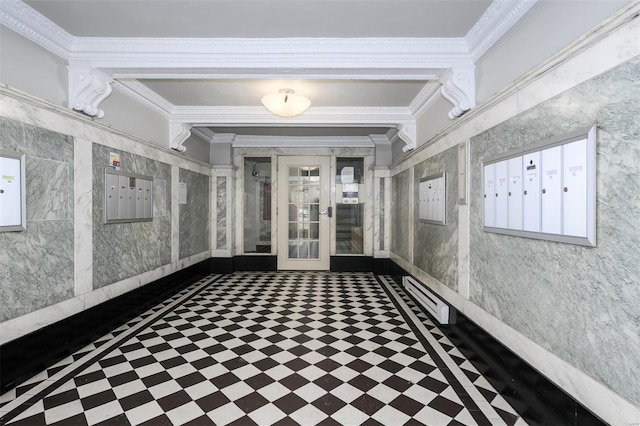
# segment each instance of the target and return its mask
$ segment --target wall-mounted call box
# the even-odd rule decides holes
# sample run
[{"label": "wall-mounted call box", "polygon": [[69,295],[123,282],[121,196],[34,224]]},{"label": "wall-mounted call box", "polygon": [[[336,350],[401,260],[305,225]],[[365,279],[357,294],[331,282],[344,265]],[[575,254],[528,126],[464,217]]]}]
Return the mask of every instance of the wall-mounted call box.
[{"label": "wall-mounted call box", "polygon": [[418,202],[418,207],[419,221],[439,225],[446,225],[446,172],[420,179],[419,185]]},{"label": "wall-mounted call box", "polygon": [[596,240],[596,126],[579,130],[489,158],[483,159],[483,219],[484,231],[595,247]]},{"label": "wall-mounted call box", "polygon": [[13,152],[0,150],[0,232],[17,231],[24,231],[26,228],[26,206],[25,155]]},{"label": "wall-mounted call box", "polygon": [[127,222],[150,221],[153,219],[153,178],[148,176],[139,175],[112,169],[107,167],[105,170],[105,223],[118,223]]}]

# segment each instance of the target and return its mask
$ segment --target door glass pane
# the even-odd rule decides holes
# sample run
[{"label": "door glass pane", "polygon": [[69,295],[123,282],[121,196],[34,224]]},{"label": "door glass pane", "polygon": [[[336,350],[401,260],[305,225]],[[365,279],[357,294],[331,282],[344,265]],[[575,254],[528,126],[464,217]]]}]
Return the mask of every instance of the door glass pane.
[{"label": "door glass pane", "polygon": [[243,214],[244,218],[244,253],[271,253],[271,218],[272,214],[271,203],[271,158],[267,157],[245,157],[244,162],[244,210]]},{"label": "door glass pane", "polygon": [[336,180],[337,185],[336,192],[336,254],[363,254],[363,227],[364,197],[364,158],[347,158],[336,158],[337,173]]},{"label": "door glass pane", "polygon": [[296,223],[290,223],[289,226],[289,238],[290,240],[297,239],[297,228],[295,224]]},{"label": "door glass pane", "polygon": [[315,240],[319,239],[319,224],[317,223],[311,223],[309,229],[309,238]]},{"label": "door glass pane", "polygon": [[294,241],[290,241],[289,244],[289,258],[298,258],[298,243]]},{"label": "door glass pane", "polygon": [[319,211],[320,188],[319,183],[320,171],[318,167],[300,166],[302,167],[289,167],[288,173],[289,183],[288,193],[289,199],[289,258],[294,259],[319,259],[319,222],[320,218]]},{"label": "door glass pane", "polygon": [[308,241],[304,241],[300,242],[299,254],[299,258],[307,258],[309,257],[308,246]]},{"label": "door glass pane", "polygon": [[319,221],[319,204],[311,204],[310,207],[310,211],[309,215],[310,221]]}]

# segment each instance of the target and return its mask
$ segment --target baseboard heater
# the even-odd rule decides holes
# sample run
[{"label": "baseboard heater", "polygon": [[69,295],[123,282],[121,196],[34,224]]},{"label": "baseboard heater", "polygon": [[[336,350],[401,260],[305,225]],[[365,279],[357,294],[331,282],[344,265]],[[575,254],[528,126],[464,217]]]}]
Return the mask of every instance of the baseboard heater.
[{"label": "baseboard heater", "polygon": [[430,314],[442,325],[446,325],[455,323],[455,309],[451,308],[448,304],[443,301],[430,292],[424,285],[411,276],[403,276],[403,286],[426,310]]}]

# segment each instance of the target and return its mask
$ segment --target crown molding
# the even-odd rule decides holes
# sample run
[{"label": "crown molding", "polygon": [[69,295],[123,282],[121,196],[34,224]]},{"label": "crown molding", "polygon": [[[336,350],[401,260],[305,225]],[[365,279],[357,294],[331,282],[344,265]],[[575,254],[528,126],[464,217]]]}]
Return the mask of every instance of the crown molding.
[{"label": "crown molding", "polygon": [[424,111],[427,108],[437,100],[440,96],[440,90],[441,85],[436,82],[427,82],[421,91],[416,96],[412,101],[408,107],[408,108],[413,116],[416,117],[420,116]]},{"label": "crown molding", "polygon": [[[101,117],[97,105],[111,92],[111,86],[142,103],[155,109],[173,122],[217,124],[267,124],[271,125],[344,124],[370,124],[399,126],[404,140],[409,140],[407,147],[415,146],[415,117],[423,113],[438,97],[436,86],[428,83],[407,108],[313,108],[302,116],[283,119],[276,118],[259,108],[177,107],[134,79],[147,78],[261,78],[374,79],[426,80],[443,82],[441,94],[455,105],[448,116],[456,117],[475,105],[475,79],[471,70],[476,60],[484,53],[535,4],[536,0],[495,0],[464,38],[274,38],[267,39],[225,38],[208,39],[194,38],[160,38],[74,37],[20,0],[0,0],[0,23],[19,33],[69,62],[70,69],[83,69],[85,88],[79,92],[87,100],[81,110]],[[78,86],[82,83],[70,72],[70,103],[77,104],[78,93],[72,93],[71,82]]]},{"label": "crown molding", "polygon": [[160,113],[167,119],[171,118],[171,112],[174,107],[174,105],[158,94],[150,89],[145,85],[136,80],[128,79],[115,79],[113,85],[114,88],[129,97],[151,108]]},{"label": "crown molding", "polygon": [[293,117],[278,117],[268,112],[262,106],[253,106],[249,107],[209,106],[196,107],[190,106],[175,106],[172,111],[172,122],[192,123],[197,126],[204,125],[231,125],[238,124],[269,125],[273,126],[290,125],[298,126],[335,124],[340,125],[368,125],[375,124],[383,126],[394,126],[401,123],[410,123],[415,119],[407,107],[311,107],[304,114]]},{"label": "crown molding", "polygon": [[372,140],[369,136],[358,136],[344,137],[340,136],[334,137],[321,136],[301,137],[285,136],[255,135],[236,135],[233,144],[233,148],[251,148],[258,147],[262,148],[266,146],[277,148],[325,147],[332,148],[342,147],[357,148],[373,148],[375,146]]},{"label": "crown molding", "polygon": [[212,143],[216,133],[210,129],[205,127],[192,127],[191,130],[191,134],[198,137],[207,142]]},{"label": "crown molding", "polygon": [[346,78],[371,79],[389,78],[438,80],[445,69],[473,65],[463,38],[447,39],[413,39],[403,38],[335,39],[329,38],[307,39],[211,39],[83,38],[76,40],[68,61],[103,70],[114,78],[254,78],[263,77]]},{"label": "crown molding", "polygon": [[465,39],[471,59],[474,63],[502,37],[538,0],[494,0],[485,12],[467,34]]},{"label": "crown molding", "polygon": [[389,138],[387,133],[383,134],[372,134],[368,136],[373,144],[376,145],[391,145],[391,140],[390,142]]},{"label": "crown molding", "polygon": [[38,12],[21,1],[11,0],[0,0],[0,23],[10,29],[32,41],[51,52],[60,57],[68,60],[72,49],[75,38],[50,20]]}]

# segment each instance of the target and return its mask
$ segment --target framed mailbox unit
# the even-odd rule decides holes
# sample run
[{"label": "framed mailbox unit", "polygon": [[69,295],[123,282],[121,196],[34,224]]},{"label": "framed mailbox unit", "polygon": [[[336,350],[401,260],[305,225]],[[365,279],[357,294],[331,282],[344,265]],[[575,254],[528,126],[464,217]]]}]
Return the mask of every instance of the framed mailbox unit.
[{"label": "framed mailbox unit", "polygon": [[446,172],[419,179],[419,189],[418,212],[420,221],[437,225],[446,225]]},{"label": "framed mailbox unit", "polygon": [[0,232],[18,231],[22,231],[26,230],[26,208],[25,155],[8,151],[0,150]]},{"label": "framed mailbox unit", "polygon": [[483,231],[588,246],[596,246],[596,125],[500,154],[483,160]]},{"label": "framed mailbox unit", "polygon": [[148,176],[139,175],[106,168],[105,171],[105,205],[104,212],[105,224],[112,223],[151,221],[153,218],[153,178]]}]

